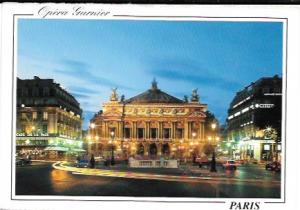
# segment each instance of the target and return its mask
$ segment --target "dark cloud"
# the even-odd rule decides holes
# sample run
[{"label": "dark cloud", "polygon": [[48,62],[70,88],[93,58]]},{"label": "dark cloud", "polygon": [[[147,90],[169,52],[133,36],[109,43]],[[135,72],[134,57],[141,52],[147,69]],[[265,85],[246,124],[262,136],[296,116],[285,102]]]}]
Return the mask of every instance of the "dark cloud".
[{"label": "dark cloud", "polygon": [[85,99],[89,98],[89,95],[84,94],[80,93],[71,92],[72,95],[77,99]]},{"label": "dark cloud", "polygon": [[182,59],[174,58],[172,59],[163,59],[165,60],[158,59],[154,59],[151,61],[149,63],[150,68],[147,69],[148,73],[157,77],[175,81],[181,81],[194,84],[197,86],[201,85],[217,87],[217,88],[231,90],[235,90],[241,87],[241,84],[236,82],[232,80],[225,80],[220,74],[225,73],[215,74],[201,66],[201,61],[195,61],[187,59]]},{"label": "dark cloud", "polygon": [[98,90],[90,89],[85,87],[79,86],[68,86],[68,90],[69,89],[74,92],[82,93],[91,94],[99,94],[102,93]]},{"label": "dark cloud", "polygon": [[55,69],[54,72],[70,76],[76,78],[81,78],[81,79],[86,81],[86,82],[98,85],[101,85],[109,87],[116,87],[121,88],[127,90],[132,90],[132,88],[125,86],[97,75],[95,75],[89,71],[90,67],[90,65],[86,63],[83,62],[66,59],[65,59],[61,61],[60,62],[61,65],[62,63],[63,69]]}]

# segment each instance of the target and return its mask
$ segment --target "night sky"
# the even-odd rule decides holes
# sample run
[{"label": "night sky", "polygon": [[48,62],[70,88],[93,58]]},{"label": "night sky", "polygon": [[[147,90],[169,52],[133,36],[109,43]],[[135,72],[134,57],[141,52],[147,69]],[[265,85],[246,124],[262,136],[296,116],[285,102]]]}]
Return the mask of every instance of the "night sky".
[{"label": "night sky", "polygon": [[186,95],[190,96],[193,88],[198,88],[201,103],[208,103],[208,109],[213,112],[221,122],[225,121],[229,104],[236,92],[261,77],[282,75],[282,23],[276,22],[224,22],[202,21],[164,21],[134,20],[70,20],[22,19],[18,21],[17,65],[18,77],[25,79],[32,78],[36,75],[42,78],[52,78],[73,94],[80,103],[84,113],[84,128],[87,128],[88,122],[94,113],[102,109],[102,103],[108,100],[111,92],[111,88],[117,87],[119,96],[124,94],[126,99],[136,95],[150,88],[154,76],[158,83],[158,87],[164,91],[181,99]]}]

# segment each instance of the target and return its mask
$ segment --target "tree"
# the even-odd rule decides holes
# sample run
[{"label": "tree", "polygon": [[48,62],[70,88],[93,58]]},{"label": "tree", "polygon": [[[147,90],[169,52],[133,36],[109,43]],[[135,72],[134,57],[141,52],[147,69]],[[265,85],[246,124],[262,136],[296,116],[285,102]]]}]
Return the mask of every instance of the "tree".
[{"label": "tree", "polygon": [[[213,124],[211,123],[216,123],[218,124],[218,120],[216,119],[214,114],[212,112],[208,111],[206,111],[205,114],[206,115],[205,124],[204,123],[205,128],[206,136],[211,136],[215,134],[216,133],[212,133],[214,132],[218,133],[218,130],[214,130],[216,131],[213,131],[211,125]],[[218,125],[217,127],[217,129],[218,129]]]},{"label": "tree", "polygon": [[211,155],[214,151],[214,146],[211,144],[205,144],[203,148],[203,151],[206,156],[207,156]]}]

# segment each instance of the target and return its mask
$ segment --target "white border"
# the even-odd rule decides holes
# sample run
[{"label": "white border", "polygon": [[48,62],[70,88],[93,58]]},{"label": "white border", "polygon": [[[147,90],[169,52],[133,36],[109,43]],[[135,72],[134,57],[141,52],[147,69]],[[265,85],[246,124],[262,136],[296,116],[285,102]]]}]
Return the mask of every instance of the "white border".
[{"label": "white border", "polygon": [[[119,10],[126,12],[132,15],[134,14],[137,15],[142,11],[143,15],[147,15],[151,14],[156,15],[163,14],[166,16],[175,11],[175,15],[178,15],[177,11],[180,11],[180,14],[184,14],[189,13],[185,16],[191,16],[191,11],[195,14],[206,14],[200,16],[216,16],[214,17],[221,16],[224,12],[219,10],[228,10],[226,15],[222,16],[238,16],[238,15],[234,15],[230,12],[233,8],[224,7],[220,6],[210,6],[204,7],[207,11],[203,11],[203,7],[198,12],[199,7],[193,8],[190,6],[184,6],[180,9],[180,5],[174,6],[168,6],[156,5],[152,6],[120,5],[120,7],[113,5],[100,5],[100,7],[105,8]],[[12,198],[15,199],[45,199],[66,200],[72,200],[76,199],[85,200],[104,200],[120,200],[149,201],[156,201],[161,202],[165,201],[186,202],[201,202],[206,201],[210,202],[215,201],[225,201],[225,202],[234,200],[237,201],[242,201],[246,200],[266,202],[284,202],[284,196],[279,199],[249,199],[245,198],[241,199],[237,198],[182,198],[159,198],[153,197],[149,198],[145,197],[142,198],[138,197],[108,197],[104,196],[100,197],[84,197],[76,196],[76,198],[73,196],[59,196],[59,198],[56,196],[19,196],[13,195]],[[266,20],[261,18],[238,18],[233,20],[232,18],[215,18],[217,19],[209,18],[175,18],[171,20],[167,18],[167,21],[177,20],[175,21],[185,21],[189,20],[200,21],[252,21],[254,20],[268,22],[266,21],[270,21],[283,22],[283,30],[284,34],[283,41],[283,89],[284,93],[286,85],[285,79],[287,75],[285,70],[286,64],[286,36],[285,31],[286,21],[277,19],[276,20],[270,19]],[[254,16],[267,17],[265,16],[287,18],[292,19],[288,16],[291,16],[291,9],[287,7],[284,15],[280,14],[284,9],[278,11],[278,7],[269,7],[265,8],[272,12],[270,15],[262,15],[260,11],[257,16],[256,8],[252,6],[251,12],[252,15],[247,15],[249,12],[243,13],[245,14],[240,14],[239,17],[247,17]],[[31,8],[17,8],[22,14],[31,13],[36,14],[37,8],[41,8],[41,5],[31,4]],[[285,100],[287,99],[287,95],[283,94],[283,104],[282,108],[283,112],[282,131],[282,139],[285,139],[285,126],[285,111],[286,107]],[[14,61],[15,76],[16,78],[17,70],[17,55],[16,51],[17,45],[16,41],[17,41],[16,35],[17,31],[17,24],[15,24],[15,52],[14,56],[15,62]],[[283,184],[285,181],[284,173],[282,173],[282,178],[281,189],[282,195],[284,195],[284,189]],[[103,19],[114,19],[118,20],[129,19],[137,19],[135,18],[129,18],[131,17],[121,18],[109,17]],[[7,6],[12,10],[7,13],[10,13],[7,18],[12,18],[12,13],[17,13],[9,5]],[[165,20],[165,18],[143,18],[143,20],[147,19],[156,20]],[[15,136],[13,136],[13,154],[15,154]],[[16,111],[15,108],[15,104],[13,104],[14,120]],[[165,10],[166,7],[175,10],[171,12]],[[15,180],[13,175],[13,184],[12,186],[14,190]],[[8,41],[5,39],[12,40],[4,36],[2,40]],[[284,140],[282,143],[284,149],[286,145]],[[36,16],[32,16],[28,18],[41,18]],[[58,5],[64,7],[68,7],[68,5]],[[241,6],[243,12],[246,7]],[[15,133],[15,124],[12,131]],[[285,157],[286,155],[283,151],[282,155]],[[13,166],[13,174],[15,174],[15,170]],[[14,87],[16,87],[16,81],[15,79]],[[88,5],[95,9],[95,6]],[[124,13],[113,13],[116,14],[126,14]],[[217,15],[207,15],[213,13]],[[3,94],[1,94],[1,99],[3,99]],[[296,10],[294,10],[295,15],[296,17]],[[270,204],[262,204],[265,205],[272,205]],[[257,10],[261,10],[260,7]],[[16,19],[21,17],[20,15]],[[64,16],[63,19],[67,19]],[[82,17],[77,19],[83,19]],[[26,5],[23,4],[22,7]],[[256,13],[254,15],[252,13]],[[1,119],[1,123],[3,122]],[[274,13],[273,8],[275,11]],[[2,129],[2,123],[1,126]]]}]

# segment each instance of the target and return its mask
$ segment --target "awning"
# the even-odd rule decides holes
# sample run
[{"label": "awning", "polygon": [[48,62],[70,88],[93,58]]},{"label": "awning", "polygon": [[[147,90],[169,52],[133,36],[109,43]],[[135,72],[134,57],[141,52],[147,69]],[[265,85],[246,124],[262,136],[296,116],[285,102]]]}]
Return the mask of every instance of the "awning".
[{"label": "awning", "polygon": [[77,148],[73,149],[70,151],[79,152],[86,152],[86,150],[82,149],[75,149]]},{"label": "awning", "polygon": [[54,147],[46,147],[45,150],[48,151],[61,151],[65,152],[69,151],[69,149],[64,147],[52,146]]}]

